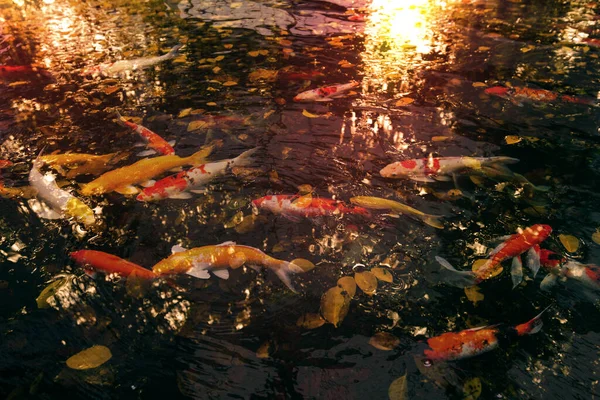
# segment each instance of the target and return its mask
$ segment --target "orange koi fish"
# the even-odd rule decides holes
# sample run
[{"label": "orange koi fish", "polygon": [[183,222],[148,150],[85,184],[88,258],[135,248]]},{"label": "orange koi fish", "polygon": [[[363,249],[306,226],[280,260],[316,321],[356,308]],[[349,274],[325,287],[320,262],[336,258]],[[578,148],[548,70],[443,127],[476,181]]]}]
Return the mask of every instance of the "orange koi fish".
[{"label": "orange koi fish", "polygon": [[522,281],[523,276],[522,267],[521,254],[527,252],[527,266],[531,270],[534,278],[540,267],[540,251],[539,244],[545,240],[552,232],[552,228],[548,225],[536,224],[507,237],[504,242],[497,247],[490,253],[490,257],[476,272],[468,271],[458,271],[444,258],[437,256],[435,258],[442,266],[456,274],[460,279],[453,283],[457,286],[462,287],[474,286],[496,275],[502,262],[511,258],[513,259],[511,274],[514,288]]},{"label": "orange koi fish", "polygon": [[123,277],[133,276],[144,279],[155,279],[159,277],[153,272],[136,264],[113,255],[101,251],[89,250],[81,250],[70,253],[71,259],[83,266],[86,273],[94,278],[96,271],[100,271],[109,274],[116,274]]},{"label": "orange koi fish", "polygon": [[479,355],[490,351],[498,347],[500,338],[512,338],[535,334],[539,332],[544,324],[541,318],[542,314],[547,310],[547,308],[528,322],[507,329],[497,325],[487,326],[469,329],[458,332],[450,332],[428,339],[427,342],[429,349],[424,349],[424,356],[431,361],[436,360],[447,361],[463,359]]},{"label": "orange koi fish", "polygon": [[233,242],[226,242],[219,245],[212,245],[189,249],[189,250],[177,245],[172,248],[172,255],[156,264],[152,269],[157,275],[186,274],[202,279],[206,279],[210,277],[209,271],[222,279],[228,279],[229,275],[228,268],[236,269],[244,265],[254,268],[262,266],[271,269],[283,282],[291,290],[296,292],[291,281],[291,274],[304,272],[301,268],[287,261],[279,260],[271,257],[259,250],[249,246],[237,245]]},{"label": "orange koi fish", "polygon": [[151,149],[136,154],[139,156],[146,156],[158,153],[162,155],[170,155],[175,153],[173,147],[174,141],[168,142],[162,138],[162,137],[143,126],[129,121],[125,118],[117,111],[116,113],[117,117],[117,122],[121,125],[126,127],[139,134],[146,143],[146,145]]},{"label": "orange koi fish", "polygon": [[6,160],[0,160],[0,169],[6,168],[11,166],[14,164],[10,161]]},{"label": "orange koi fish", "polygon": [[366,208],[354,206],[346,206],[343,202],[331,199],[315,198],[296,195],[268,195],[252,201],[253,206],[259,209],[268,210],[275,214],[280,214],[293,221],[299,221],[303,218],[311,218],[347,214],[355,214],[369,217],[371,214]]},{"label": "orange koi fish", "polygon": [[594,99],[563,95],[544,89],[537,89],[525,87],[508,87],[497,86],[493,87],[487,88],[483,91],[487,94],[510,99],[517,104],[519,104],[524,101],[548,102],[561,101],[570,103],[590,105],[597,106],[596,102]]},{"label": "orange koi fish", "polygon": [[342,97],[347,94],[350,90],[360,85],[357,81],[353,81],[349,83],[329,86],[322,87],[315,89],[303,92],[295,96],[293,100],[297,102],[308,102],[315,101],[317,102],[332,101],[333,99]]}]

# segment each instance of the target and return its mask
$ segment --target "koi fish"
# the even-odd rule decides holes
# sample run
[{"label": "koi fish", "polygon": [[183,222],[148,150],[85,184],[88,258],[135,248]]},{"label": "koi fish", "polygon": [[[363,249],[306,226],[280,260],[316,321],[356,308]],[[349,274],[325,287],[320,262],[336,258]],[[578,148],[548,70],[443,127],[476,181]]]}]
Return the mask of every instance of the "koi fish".
[{"label": "koi fish", "polygon": [[117,122],[121,125],[128,128],[137,133],[142,137],[146,144],[151,149],[136,154],[139,156],[146,156],[158,153],[162,155],[170,155],[175,153],[173,147],[174,141],[168,142],[162,138],[162,137],[143,126],[129,121],[125,118],[117,111],[116,113],[117,117]]},{"label": "koi fish", "polygon": [[0,160],[0,169],[6,168],[11,166],[14,164],[10,161],[6,160]]},{"label": "koi fish", "polygon": [[342,202],[332,199],[314,198],[310,196],[288,195],[268,195],[252,201],[252,205],[258,209],[268,210],[275,214],[280,214],[293,221],[299,221],[303,218],[312,218],[316,217],[349,214],[353,214],[367,216],[371,215],[367,209],[360,207],[347,206]]},{"label": "koi fish", "polygon": [[169,155],[161,156],[149,159],[142,159],[133,164],[112,170],[105,173],[96,179],[86,184],[82,185],[80,192],[86,196],[103,194],[114,191],[125,195],[136,194],[140,191],[132,185],[152,180],[151,179],[171,169],[187,165],[199,165],[205,162],[205,158],[210,154],[218,142],[213,142],[188,157],[181,157],[174,155]]},{"label": "koi fish", "polygon": [[585,38],[581,41],[591,46],[596,47],[600,47],[600,39],[596,38]]},{"label": "koi fish", "polygon": [[31,65],[0,65],[0,80],[17,80],[28,79],[36,77],[52,78],[50,72],[42,68]]},{"label": "koi fish", "polygon": [[422,182],[449,181],[452,174],[467,170],[479,170],[484,166],[493,166],[501,164],[513,164],[520,161],[515,158],[499,156],[501,157],[441,157],[437,158],[433,157],[418,159],[411,159],[392,163],[381,169],[380,174],[383,178],[404,179],[409,179]]},{"label": "koi fish", "polygon": [[399,213],[409,215],[418,219],[419,219],[428,225],[439,229],[443,229],[444,225],[441,219],[443,217],[424,213],[405,204],[392,200],[368,196],[357,196],[350,199],[350,203],[369,209],[394,211]]},{"label": "koi fish", "polygon": [[556,283],[557,277],[566,278],[575,280],[581,283],[586,287],[593,290],[600,290],[600,266],[592,264],[584,264],[574,260],[570,260],[546,249],[542,249],[540,253],[540,264],[550,272],[542,281],[540,285],[541,289],[546,291],[551,289]]},{"label": "koi fish", "polygon": [[462,280],[455,282],[455,286],[464,287],[473,286],[496,275],[500,268],[500,264],[504,261],[513,258],[511,272],[514,289],[522,280],[523,276],[522,267],[522,263],[520,255],[527,252],[527,265],[534,277],[537,273],[540,267],[540,251],[539,244],[545,240],[552,232],[552,228],[548,225],[537,224],[520,231],[518,233],[504,237],[505,241],[498,246],[489,254],[490,258],[486,260],[484,264],[475,271],[458,271],[444,258],[437,256],[435,258],[443,267],[455,273]]},{"label": "koi fish", "polygon": [[497,86],[493,87],[487,88],[483,91],[487,94],[509,99],[519,106],[524,101],[548,102],[561,101],[570,103],[590,105],[596,105],[596,101],[594,99],[563,95],[544,89],[537,89],[525,87],[508,87]]},{"label": "koi fish", "polygon": [[136,197],[138,201],[152,201],[170,198],[173,199],[188,199],[192,197],[189,192],[196,192],[208,183],[215,178],[226,174],[231,168],[245,166],[251,163],[251,157],[257,149],[256,148],[247,151],[235,158],[204,164],[157,181],[151,186],[147,187]]},{"label": "koi fish", "polygon": [[[67,178],[71,179],[79,175],[90,174],[99,174],[111,169],[113,165],[127,157],[129,153],[123,152],[116,152],[103,155],[93,155],[81,153],[54,154],[41,156],[38,158],[44,163],[63,175]],[[63,167],[68,169],[68,171],[64,171]]]},{"label": "koi fish", "polygon": [[300,80],[312,80],[325,77],[325,74],[323,72],[315,70],[298,71],[292,70],[285,70],[283,69],[278,71],[277,78],[283,80],[287,81]]},{"label": "koi fish", "polygon": [[55,177],[51,174],[42,174],[39,169],[42,164],[41,159],[35,159],[29,174],[29,183],[37,192],[37,199],[29,199],[28,203],[30,207],[36,214],[42,218],[51,219],[58,219],[66,216],[74,218],[88,227],[96,223],[94,213],[91,208],[68,192],[59,188],[55,181]]},{"label": "koi fish", "polygon": [[319,102],[330,101],[336,98],[342,97],[347,94],[347,92],[356,87],[359,86],[359,82],[353,81],[345,84],[334,85],[322,87],[315,89],[303,92],[295,96],[293,100],[297,102],[309,102],[314,101]]},{"label": "koi fish", "polygon": [[157,64],[174,58],[178,56],[179,50],[184,46],[180,44],[175,46],[167,53],[161,56],[146,57],[130,60],[122,60],[111,63],[104,63],[99,65],[83,68],[82,75],[89,75],[96,76],[100,75],[105,76],[117,75],[126,71],[144,69]]},{"label": "koi fish", "polygon": [[528,322],[504,329],[499,325],[486,326],[469,329],[458,332],[450,332],[428,339],[427,342],[429,348],[424,350],[424,355],[427,359],[432,360],[449,361],[463,359],[479,355],[490,351],[498,347],[501,339],[507,338],[509,339],[534,334],[539,332],[544,324],[541,318],[542,314],[547,310],[547,308]]},{"label": "koi fish", "polygon": [[153,272],[136,264],[113,255],[101,251],[89,250],[81,250],[70,253],[70,257],[77,263],[83,266],[86,273],[94,278],[96,271],[100,271],[109,274],[116,274],[123,277],[135,276],[136,277],[149,280],[158,278],[158,276]]},{"label": "koi fish", "polygon": [[261,266],[272,270],[291,291],[296,292],[289,275],[304,272],[301,268],[287,261],[279,260],[271,257],[259,250],[249,246],[237,245],[233,242],[226,242],[219,245],[212,245],[189,249],[189,250],[177,245],[172,248],[172,255],[156,264],[152,269],[157,275],[185,274],[202,279],[206,279],[210,277],[209,271],[221,279],[228,279],[229,275],[228,268],[236,269],[244,265],[254,268]]}]

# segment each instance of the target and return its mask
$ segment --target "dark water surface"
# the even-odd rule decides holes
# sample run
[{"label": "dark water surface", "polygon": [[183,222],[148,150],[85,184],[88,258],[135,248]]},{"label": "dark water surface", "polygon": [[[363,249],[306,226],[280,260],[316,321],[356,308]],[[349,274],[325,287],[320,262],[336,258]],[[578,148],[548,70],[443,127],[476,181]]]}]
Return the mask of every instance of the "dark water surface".
[{"label": "dark water surface", "polygon": [[[597,293],[567,280],[545,293],[538,288],[545,272],[513,289],[508,271],[480,285],[481,301],[470,301],[463,289],[450,286],[433,256],[442,255],[464,270],[494,246],[493,239],[535,224],[550,224],[555,231],[542,246],[585,263],[600,263],[600,245],[591,238],[600,226],[600,113],[595,105],[486,95],[486,86],[528,87],[594,101],[600,92],[600,48],[585,43],[588,38],[600,38],[600,3],[583,1],[442,1],[412,0],[260,1],[192,0],[179,2],[139,1],[0,0],[0,66],[37,65],[37,71],[0,72],[0,157],[15,164],[1,172],[5,187],[26,187],[32,161],[39,152],[103,154],[128,150],[123,166],[138,160],[135,135],[113,122],[116,110],[174,142],[177,155],[188,155],[217,138],[224,144],[209,157],[217,161],[259,146],[254,165],[211,182],[205,195],[146,203],[115,193],[87,198],[77,193],[78,186],[94,176],[57,180],[99,213],[100,226],[87,230],[72,221],[39,219],[21,196],[0,198],[0,398],[283,398],[354,399],[387,398],[391,382],[406,375],[407,398],[592,399],[598,395],[600,323]],[[176,286],[160,281],[150,285],[114,276],[90,278],[70,260],[69,253],[81,249],[102,250],[149,268],[170,254],[173,244],[198,247],[229,241],[256,247],[282,260],[309,259],[317,268],[294,278],[300,292],[294,295],[271,273],[239,268],[227,280],[178,277]],[[311,185],[314,197],[349,199],[360,194],[398,200],[427,213],[446,216],[444,229],[436,229],[410,217],[371,219],[348,215],[297,221],[264,212],[254,217],[250,201],[268,194],[295,194],[301,185]],[[457,176],[454,182],[423,183],[382,178],[378,171],[390,162],[431,156],[510,156],[521,160],[510,168],[546,191],[507,177]],[[425,363],[419,358],[430,336],[499,322],[511,326],[525,322],[549,305],[541,333],[505,343],[492,352],[462,361]],[[296,323],[306,313],[319,313],[321,297],[341,277],[382,265],[393,273],[394,283],[381,282],[372,297],[358,290],[342,323],[307,330]],[[106,62],[161,55],[178,43],[186,44],[176,59],[112,77],[82,76],[81,69]],[[295,103],[292,98],[301,91],[355,80],[360,84],[353,94],[324,103]],[[80,371],[65,366],[67,358],[94,345],[108,346],[113,358],[97,368]],[[41,291],[60,274],[71,275],[43,309],[35,302]],[[368,340],[379,331],[397,336],[399,344],[389,351],[375,349]],[[577,237],[580,246],[569,254],[559,239],[559,234]],[[480,382],[482,392],[469,393],[468,382]],[[314,77],[300,80],[293,74],[309,72]]]}]

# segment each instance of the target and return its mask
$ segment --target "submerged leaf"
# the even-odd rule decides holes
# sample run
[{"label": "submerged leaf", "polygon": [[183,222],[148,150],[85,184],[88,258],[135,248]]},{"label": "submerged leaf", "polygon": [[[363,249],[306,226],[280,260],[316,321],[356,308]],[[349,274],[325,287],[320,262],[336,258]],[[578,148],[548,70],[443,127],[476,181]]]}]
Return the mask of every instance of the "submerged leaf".
[{"label": "submerged leaf", "polygon": [[320,314],[310,313],[306,313],[297,320],[296,325],[303,328],[308,329],[315,329],[324,325],[326,321],[322,318]]},{"label": "submerged leaf", "polygon": [[350,297],[351,298],[353,298],[356,292],[356,283],[354,278],[349,276],[347,276],[340,278],[337,282],[337,286],[343,289]]},{"label": "submerged leaf", "polygon": [[376,268],[372,268],[370,272],[375,276],[378,280],[386,282],[393,283],[393,276],[389,270],[385,268],[382,268],[378,267]]},{"label": "submerged leaf", "polygon": [[475,82],[471,85],[474,87],[487,87],[487,85],[485,83],[481,82]]},{"label": "submerged leaf", "polygon": [[311,261],[304,259],[300,258],[298,258],[293,260],[290,262],[299,268],[304,272],[307,272],[315,268],[315,266]]},{"label": "submerged leaf", "polygon": [[561,242],[567,251],[572,253],[577,251],[579,247],[579,240],[574,236],[570,235],[560,234],[559,237],[560,242]]},{"label": "submerged leaf", "polygon": [[292,203],[294,207],[305,208],[310,206],[312,202],[312,195],[309,193],[298,198]]},{"label": "submerged leaf", "polygon": [[464,400],[474,400],[478,399],[481,394],[482,390],[482,385],[480,379],[477,377],[470,379],[466,381],[463,387]]},{"label": "submerged leaf", "polygon": [[400,344],[400,340],[395,336],[387,332],[379,332],[370,338],[369,343],[372,346],[380,350],[387,351],[392,350]]},{"label": "submerged leaf", "polygon": [[483,300],[484,299],[484,295],[480,293],[480,288],[477,286],[472,286],[470,287],[466,287],[464,290],[466,295],[468,299],[476,305],[478,302]]},{"label": "submerged leaf", "polygon": [[405,375],[394,380],[390,385],[388,391],[388,395],[390,400],[405,400],[407,397],[407,376]]},{"label": "submerged leaf", "polygon": [[298,186],[298,190],[301,195],[312,193],[313,189],[313,188],[311,185],[307,184],[303,184]]},{"label": "submerged leaf", "polygon": [[323,294],[321,301],[321,313],[324,319],[336,327],[338,327],[347,314],[349,309],[350,301],[350,297],[341,287],[333,287]]},{"label": "submerged leaf", "polygon": [[375,275],[370,272],[366,271],[364,272],[357,272],[354,277],[357,285],[365,294],[370,295],[375,294],[377,287],[377,279]]},{"label": "submerged leaf", "polygon": [[39,309],[40,308],[46,308],[50,307],[48,300],[53,296],[66,284],[72,279],[72,275],[64,275],[53,281],[43,289],[39,296],[35,299]]},{"label": "submerged leaf", "polygon": [[275,349],[274,343],[270,340],[268,340],[261,344],[261,346],[257,349],[256,354],[257,358],[262,358],[260,359],[268,358],[271,356],[270,355]]},{"label": "submerged leaf", "polygon": [[522,139],[521,137],[513,135],[508,135],[510,136],[506,136],[505,139],[506,143],[510,145],[513,144],[519,143]]},{"label": "submerged leaf", "polygon": [[592,239],[595,243],[600,245],[600,230],[598,230],[593,234],[592,235]]},{"label": "submerged leaf", "polygon": [[397,106],[405,106],[410,104],[414,102],[414,99],[408,97],[404,97],[400,99],[394,104]]},{"label": "submerged leaf", "polygon": [[320,116],[316,114],[313,114],[304,109],[303,108],[302,115],[308,118],[319,118]]},{"label": "submerged leaf", "polygon": [[[485,264],[488,260],[486,259],[478,259],[473,263],[472,267],[472,271],[475,272]],[[494,277],[498,275],[503,271],[503,267],[499,265],[492,271],[492,272],[489,276],[489,278]]]},{"label": "submerged leaf", "polygon": [[95,345],[74,355],[67,360],[66,363],[69,368],[79,370],[83,370],[95,368],[103,364],[111,359],[112,355],[109,348],[99,345]]}]

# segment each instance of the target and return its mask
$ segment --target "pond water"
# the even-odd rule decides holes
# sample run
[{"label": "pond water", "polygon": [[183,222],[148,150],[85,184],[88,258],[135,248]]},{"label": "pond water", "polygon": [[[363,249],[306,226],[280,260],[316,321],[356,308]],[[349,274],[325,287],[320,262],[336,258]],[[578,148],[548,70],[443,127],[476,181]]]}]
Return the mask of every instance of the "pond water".
[{"label": "pond water", "polygon": [[[209,0],[144,1],[0,0],[0,159],[12,162],[1,171],[0,210],[0,393],[3,398],[292,398],[428,398],[589,399],[598,395],[600,326],[597,270],[589,264],[600,263],[600,3],[589,1],[368,0],[258,1]],[[257,149],[243,165],[230,166],[188,198],[143,202],[116,192],[85,196],[81,188],[105,171],[142,160],[139,136],[116,122],[117,112],[173,143],[175,154],[184,157],[216,142],[210,161],[230,159],[249,149]],[[247,265],[231,270],[229,279],[201,279],[183,273],[154,279],[98,273],[92,278],[69,254],[81,250],[96,250],[117,256],[149,269],[170,255],[173,245],[195,248],[229,242],[255,247],[280,260],[302,259],[312,270],[292,276],[295,294],[268,268],[257,272]],[[567,258],[566,266],[587,266],[581,276],[563,269],[554,286],[539,288],[549,271],[543,266],[536,276],[524,267],[524,279],[513,290],[510,256],[502,264],[504,272],[467,289],[435,260],[438,255],[465,272],[506,237],[540,223],[554,229],[541,246]],[[29,175],[37,155],[118,153],[80,176],[38,165],[41,173],[93,209],[95,222],[85,225],[73,218],[46,219],[37,214]],[[496,323],[485,331],[499,336],[498,348],[475,357],[452,361],[423,357],[432,337]],[[357,195],[399,201],[427,214],[442,216],[442,227],[416,214],[391,208],[372,210],[367,215],[339,209],[322,216],[303,216],[316,201],[333,198],[347,204]],[[431,173],[437,157],[511,157],[512,165],[484,167],[473,158],[458,159],[466,166],[449,175]],[[387,164],[425,158],[424,179],[392,179],[379,173]],[[355,87],[325,101],[293,101],[301,91],[356,81]],[[294,195],[292,216],[253,207],[253,199],[280,194]],[[94,345],[110,349],[110,359],[74,369],[72,357]],[[531,319],[547,307],[539,333],[516,338],[511,328]],[[140,58],[150,60],[148,67],[128,65],[103,72],[95,66]],[[354,296],[336,286],[343,276],[349,284],[360,283]],[[184,45],[167,60],[150,59],[168,53],[175,45]],[[174,174],[166,169],[154,179]]]}]

